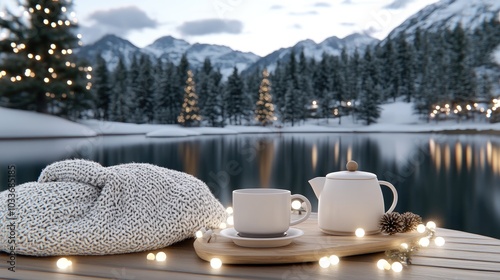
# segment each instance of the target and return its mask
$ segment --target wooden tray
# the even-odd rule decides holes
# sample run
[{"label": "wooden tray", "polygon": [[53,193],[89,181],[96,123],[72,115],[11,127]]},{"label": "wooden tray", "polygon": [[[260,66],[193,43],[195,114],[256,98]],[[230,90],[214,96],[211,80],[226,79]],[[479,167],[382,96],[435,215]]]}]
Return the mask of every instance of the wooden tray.
[{"label": "wooden tray", "polygon": [[200,239],[195,240],[194,244],[194,248],[198,256],[202,259],[208,261],[215,257],[220,258],[223,264],[272,264],[289,263],[312,262],[318,261],[322,257],[334,254],[340,257],[347,256],[379,252],[398,247],[404,242],[409,243],[417,240],[425,235],[416,232],[408,233],[401,233],[393,235],[385,235],[381,234],[369,235],[359,238],[355,236],[335,236],[322,233],[317,226],[317,216],[312,214],[310,219],[294,227],[304,231],[304,235],[297,238],[289,245],[283,247],[269,248],[248,248],[235,245],[232,240],[224,237],[217,233],[216,237],[211,239],[209,243]]}]

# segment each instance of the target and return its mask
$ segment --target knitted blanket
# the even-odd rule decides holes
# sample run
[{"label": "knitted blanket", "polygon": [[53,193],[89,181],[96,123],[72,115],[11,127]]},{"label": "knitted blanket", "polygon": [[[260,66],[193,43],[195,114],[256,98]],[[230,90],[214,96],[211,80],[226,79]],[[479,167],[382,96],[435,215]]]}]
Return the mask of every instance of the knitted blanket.
[{"label": "knitted blanket", "polygon": [[[54,163],[46,167],[42,172],[37,182],[30,182],[15,187],[15,209],[9,213],[7,200],[9,189],[0,193],[0,250],[11,253],[38,256],[61,255],[98,255],[128,253],[161,248],[193,236],[200,227],[217,228],[226,218],[225,210],[203,182],[188,174],[148,164],[127,164],[105,167],[95,162],[83,160],[68,160]],[[15,225],[15,233],[8,229],[8,225]],[[14,215],[18,220],[12,220],[10,214]]]}]

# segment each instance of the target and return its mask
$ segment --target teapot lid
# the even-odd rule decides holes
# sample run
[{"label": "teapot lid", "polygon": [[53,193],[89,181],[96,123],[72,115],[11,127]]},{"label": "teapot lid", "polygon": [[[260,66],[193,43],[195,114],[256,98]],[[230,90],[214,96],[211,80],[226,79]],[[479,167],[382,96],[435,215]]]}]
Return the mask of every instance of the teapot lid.
[{"label": "teapot lid", "polygon": [[348,171],[344,171],[334,172],[327,174],[326,177],[328,179],[332,179],[353,180],[359,180],[374,179],[378,177],[373,173],[361,171],[357,171],[358,167],[358,166],[357,162],[350,160],[346,165],[346,167]]}]

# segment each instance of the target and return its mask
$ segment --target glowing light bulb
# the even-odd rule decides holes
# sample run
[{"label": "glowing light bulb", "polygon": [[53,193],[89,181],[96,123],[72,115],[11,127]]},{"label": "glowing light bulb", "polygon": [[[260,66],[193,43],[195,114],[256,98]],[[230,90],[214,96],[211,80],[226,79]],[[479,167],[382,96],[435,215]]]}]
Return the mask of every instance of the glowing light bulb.
[{"label": "glowing light bulb", "polygon": [[388,261],[384,259],[380,259],[377,263],[377,268],[381,270],[387,270],[391,269],[391,266]]},{"label": "glowing light bulb", "polygon": [[333,265],[337,265],[340,261],[339,257],[336,255],[331,255],[329,258],[330,264]]},{"label": "glowing light bulb", "polygon": [[432,230],[433,230],[437,227],[436,226],[435,222],[431,221],[429,221],[426,225],[426,227]]},{"label": "glowing light bulb", "polygon": [[223,229],[227,228],[227,224],[223,222],[219,225],[220,230],[221,229]]},{"label": "glowing light bulb", "polygon": [[417,227],[417,232],[422,233],[424,233],[426,230],[426,226],[422,224],[419,224]]},{"label": "glowing light bulb", "polygon": [[203,236],[203,232],[200,230],[195,233],[196,238],[202,238]]},{"label": "glowing light bulb", "polygon": [[403,249],[407,250],[408,248],[408,244],[406,243],[402,243],[401,246]]},{"label": "glowing light bulb", "polygon": [[210,264],[212,268],[217,269],[221,268],[222,264],[222,261],[218,258],[213,258],[210,260]]},{"label": "glowing light bulb", "polygon": [[167,257],[167,255],[163,252],[158,252],[156,255],[156,261],[161,262],[166,261]]},{"label": "glowing light bulb", "polygon": [[292,209],[297,210],[299,210],[301,207],[302,203],[298,200],[294,200],[291,205]]},{"label": "glowing light bulb", "polygon": [[152,260],[150,261],[155,260],[155,254],[151,253],[149,253],[146,258],[148,259],[146,260]]},{"label": "glowing light bulb", "polygon": [[233,207],[230,206],[226,208],[226,213],[231,214],[229,215],[233,214],[234,210]]},{"label": "glowing light bulb", "polygon": [[72,262],[70,261],[66,258],[60,258],[57,262],[56,264],[58,268],[62,269],[66,269],[68,267],[72,265]]},{"label": "glowing light bulb", "polygon": [[72,85],[74,83],[70,80],[68,80],[67,83],[68,85]]},{"label": "glowing light bulb", "polygon": [[329,258],[330,257],[323,257],[319,259],[319,263],[320,267],[324,268],[328,268],[331,264]]},{"label": "glowing light bulb", "polygon": [[422,247],[428,247],[430,243],[430,240],[426,237],[424,237],[419,240],[419,245]]},{"label": "glowing light bulb", "polygon": [[363,237],[365,236],[365,232],[363,228],[358,228],[357,230],[356,228],[355,235],[358,237]]},{"label": "glowing light bulb", "polygon": [[233,216],[229,216],[227,219],[227,221],[226,221],[228,225],[234,225],[234,217]]},{"label": "glowing light bulb", "polygon": [[399,262],[394,262],[391,266],[392,270],[395,272],[401,272],[403,268],[402,264]]},{"label": "glowing light bulb", "polygon": [[436,245],[440,247],[444,245],[445,243],[445,239],[442,237],[436,237],[434,241]]}]

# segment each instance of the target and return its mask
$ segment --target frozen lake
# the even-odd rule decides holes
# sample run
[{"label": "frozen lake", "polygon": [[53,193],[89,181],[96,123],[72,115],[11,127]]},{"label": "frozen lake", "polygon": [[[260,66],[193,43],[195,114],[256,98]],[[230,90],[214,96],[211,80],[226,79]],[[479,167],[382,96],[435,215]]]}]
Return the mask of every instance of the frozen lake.
[{"label": "frozen lake", "polygon": [[[18,184],[36,180],[42,168],[54,161],[71,158],[85,158],[100,162],[105,166],[133,162],[143,162],[187,172],[205,181],[225,206],[229,206],[231,202],[231,191],[238,188],[265,187],[290,189],[294,193],[301,193],[310,199],[316,212],[317,200],[307,181],[315,176],[324,176],[328,173],[345,169],[345,163],[350,159],[357,160],[361,170],[376,173],[379,179],[392,182],[399,192],[399,203],[395,210],[401,212],[410,211],[419,214],[426,220],[435,220],[439,226],[500,238],[500,137],[491,135],[400,134],[374,133],[304,134],[265,134],[214,136],[200,136],[184,138],[152,139],[141,136],[109,136],[92,138],[0,141],[0,184],[4,190],[7,184],[7,165],[16,164]],[[392,201],[389,192],[384,189],[387,205]]]}]

